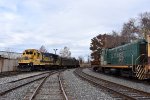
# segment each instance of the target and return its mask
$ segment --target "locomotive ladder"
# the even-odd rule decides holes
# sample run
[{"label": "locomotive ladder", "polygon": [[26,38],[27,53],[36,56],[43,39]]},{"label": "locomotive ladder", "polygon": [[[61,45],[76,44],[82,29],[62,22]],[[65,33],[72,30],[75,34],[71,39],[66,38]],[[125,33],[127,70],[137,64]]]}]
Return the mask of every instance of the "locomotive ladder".
[{"label": "locomotive ladder", "polygon": [[145,68],[146,67],[142,65],[138,65],[136,68],[136,70],[135,74],[136,72],[135,76],[139,79],[141,80],[146,79],[146,72],[147,72]]}]

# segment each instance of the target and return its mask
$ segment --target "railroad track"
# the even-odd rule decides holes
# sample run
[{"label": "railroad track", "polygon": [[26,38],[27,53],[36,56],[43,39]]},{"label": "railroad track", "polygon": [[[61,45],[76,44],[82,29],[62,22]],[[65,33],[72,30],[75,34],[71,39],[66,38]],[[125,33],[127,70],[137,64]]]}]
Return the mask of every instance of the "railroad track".
[{"label": "railroad track", "polygon": [[0,73],[0,78],[8,77],[17,75],[27,73],[27,72],[13,71],[15,72],[4,72]]},{"label": "railroad track", "polygon": [[97,73],[108,76],[121,79],[134,82],[139,83],[145,84],[146,85],[150,85],[150,79],[140,80],[134,77],[130,78],[132,77],[124,76],[122,76],[118,75],[120,76],[112,74],[111,74],[100,72],[95,71],[91,68],[87,68],[93,72]]},{"label": "railroad track", "polygon": [[[15,79],[4,82],[0,83],[0,85],[10,83],[12,83],[23,80],[30,78],[31,78],[41,75],[49,73],[50,72],[44,72],[34,75],[32,75],[21,78],[17,79],[15,77]],[[10,76],[9,78],[11,78]]]},{"label": "railroad track", "polygon": [[108,93],[112,95],[115,99],[132,100],[146,100],[144,99],[149,100],[150,98],[150,93],[149,93],[135,89],[131,88],[118,84],[108,81],[92,76],[87,74],[83,72],[82,73],[82,69],[77,69],[76,71],[75,69],[75,74],[84,79],[90,82],[96,86],[100,87],[103,91]]},{"label": "railroad track", "polygon": [[68,100],[68,98],[65,92],[62,84],[62,80],[61,73],[52,73],[54,74],[50,74],[47,76],[40,82],[36,84],[35,83],[33,87],[32,85],[32,89],[30,89],[30,92],[29,90],[26,96],[25,96],[23,100],[37,100],[35,99],[49,100],[53,99],[58,100]]},{"label": "railroad track", "polygon": [[10,93],[11,91],[15,91],[14,90],[22,87],[29,84],[42,79],[48,75],[50,75],[48,74],[53,72],[46,72],[44,73],[43,73],[36,75],[31,76],[16,80],[5,83],[0,84],[0,96],[4,96],[6,94]]}]

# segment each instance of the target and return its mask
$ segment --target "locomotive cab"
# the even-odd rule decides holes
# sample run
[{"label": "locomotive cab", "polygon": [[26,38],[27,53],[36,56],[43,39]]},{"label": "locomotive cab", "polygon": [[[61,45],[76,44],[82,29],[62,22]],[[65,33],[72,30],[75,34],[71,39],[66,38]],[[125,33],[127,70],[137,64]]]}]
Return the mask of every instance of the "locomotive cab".
[{"label": "locomotive cab", "polygon": [[21,59],[18,61],[19,65],[18,67],[19,69],[26,68],[24,69],[29,68],[30,71],[30,68],[32,68],[34,64],[34,62],[38,62],[34,60],[36,60],[41,58],[39,51],[38,51],[34,49],[27,49],[29,50],[25,50],[22,55]]}]

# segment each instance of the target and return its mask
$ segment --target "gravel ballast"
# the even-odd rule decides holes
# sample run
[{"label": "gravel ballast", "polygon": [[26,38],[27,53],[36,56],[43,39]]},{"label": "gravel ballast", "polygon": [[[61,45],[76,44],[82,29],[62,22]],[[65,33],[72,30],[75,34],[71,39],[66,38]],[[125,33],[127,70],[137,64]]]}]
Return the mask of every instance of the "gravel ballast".
[{"label": "gravel ballast", "polygon": [[98,73],[96,73],[91,70],[87,69],[83,69],[83,73],[84,72],[88,74],[96,77],[101,78],[105,80],[108,80],[112,82],[120,84],[126,86],[136,89],[150,93],[150,86],[145,84],[133,82],[128,80],[121,79],[116,77],[113,77]]},{"label": "gravel ballast", "polygon": [[35,72],[31,73],[32,72],[28,73],[27,73],[19,75],[14,76],[10,77],[12,76],[8,77],[0,78],[0,84],[8,83],[9,82],[17,80],[28,77],[40,74],[45,73],[46,72]]},{"label": "gravel ballast", "polygon": [[38,94],[35,96],[35,100],[63,100],[63,97],[61,92],[59,83],[58,76],[57,75],[59,74],[55,74],[50,76],[49,76],[41,87],[39,91],[38,90]]},{"label": "gravel ballast", "polygon": [[0,97],[0,100],[23,100],[23,99],[27,93],[29,89],[31,89],[34,84],[37,84],[35,83],[42,81],[40,80],[29,84],[17,89],[12,91],[12,92],[6,94]]},{"label": "gravel ballast", "polygon": [[113,100],[113,99],[110,95],[106,94],[100,90],[101,89],[95,87],[86,81],[84,81],[74,75],[73,72],[75,70],[68,70],[70,71],[65,71],[62,75],[64,80],[63,82],[67,96],[70,98],[68,99],[75,100]]}]

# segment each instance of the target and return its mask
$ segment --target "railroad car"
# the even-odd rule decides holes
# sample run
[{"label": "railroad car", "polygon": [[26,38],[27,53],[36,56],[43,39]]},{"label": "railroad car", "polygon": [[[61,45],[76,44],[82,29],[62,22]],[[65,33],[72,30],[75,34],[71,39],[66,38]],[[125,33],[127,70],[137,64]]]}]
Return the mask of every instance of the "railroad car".
[{"label": "railroad car", "polygon": [[58,55],[50,53],[44,53],[37,51],[39,50],[33,49],[28,49],[24,51],[21,57],[21,58],[18,62],[19,66],[18,64],[18,69],[22,70],[23,71],[27,71],[41,69],[51,69],[66,68],[72,68],[79,67],[79,65],[78,60],[77,60],[74,58],[67,58],[61,57]]},{"label": "railroad car", "polygon": [[145,79],[149,79],[150,77],[150,37],[149,35],[147,39],[140,39],[138,40],[124,45],[109,49],[103,49],[101,54],[101,58],[100,60],[101,64],[99,68],[94,68],[106,73],[110,73],[114,74],[127,76],[131,77],[135,77],[141,80]]},{"label": "railroad car", "polygon": [[60,63],[61,65],[59,66],[70,68],[75,68],[80,66],[79,63],[79,61],[74,58],[68,58],[60,57]]}]

